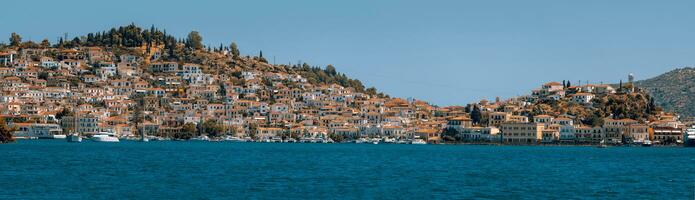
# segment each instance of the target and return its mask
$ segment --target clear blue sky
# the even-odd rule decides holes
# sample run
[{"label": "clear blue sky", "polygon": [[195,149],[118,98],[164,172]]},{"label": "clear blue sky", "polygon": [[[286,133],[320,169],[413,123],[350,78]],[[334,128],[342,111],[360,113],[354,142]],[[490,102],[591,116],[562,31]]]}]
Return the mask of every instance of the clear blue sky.
[{"label": "clear blue sky", "polygon": [[67,32],[71,37],[133,22],[144,27],[154,25],[180,37],[192,30],[201,32],[205,43],[216,46],[236,41],[243,54],[256,54],[262,49],[265,57],[280,63],[303,61],[315,65],[333,64],[338,70],[394,96],[419,98],[440,105],[464,104],[485,98],[493,100],[496,95],[504,98],[527,93],[546,81],[579,80],[595,82],[617,82],[631,72],[639,79],[649,78],[680,66],[695,66],[695,1],[641,1],[635,0],[615,1],[568,1],[558,0],[536,1],[482,1],[413,1],[361,0],[339,1],[315,0],[270,1],[266,0],[229,2],[197,0],[193,1],[163,1],[127,0],[96,2],[88,1],[4,1],[0,15],[0,35],[5,43],[11,32],[17,32],[27,39],[38,41],[45,38],[53,40]]}]

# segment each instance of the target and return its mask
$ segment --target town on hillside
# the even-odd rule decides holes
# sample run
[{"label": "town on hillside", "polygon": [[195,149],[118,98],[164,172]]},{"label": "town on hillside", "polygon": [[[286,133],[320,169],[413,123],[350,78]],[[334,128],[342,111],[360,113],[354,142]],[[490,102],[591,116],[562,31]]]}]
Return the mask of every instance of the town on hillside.
[{"label": "town on hillside", "polygon": [[105,134],[128,139],[148,138],[162,140],[224,140],[282,142],[356,142],[534,144],[682,144],[685,126],[676,115],[662,111],[647,94],[632,85],[632,80],[613,85],[581,83],[575,86],[568,81],[546,83],[526,95],[503,100],[482,101],[461,106],[439,107],[420,100],[393,98],[378,92],[373,88],[364,88],[360,82],[337,72],[333,66],[321,68],[302,63],[290,64],[269,64],[261,53],[257,56],[241,56],[235,43],[214,48],[202,46],[202,38],[194,31],[185,39],[176,39],[155,28],[144,29],[131,25],[72,39],[61,38],[59,43],[22,41],[21,36],[13,34],[8,45],[0,45],[0,116],[12,131],[13,138],[62,138],[68,135],[78,135],[85,138]]}]

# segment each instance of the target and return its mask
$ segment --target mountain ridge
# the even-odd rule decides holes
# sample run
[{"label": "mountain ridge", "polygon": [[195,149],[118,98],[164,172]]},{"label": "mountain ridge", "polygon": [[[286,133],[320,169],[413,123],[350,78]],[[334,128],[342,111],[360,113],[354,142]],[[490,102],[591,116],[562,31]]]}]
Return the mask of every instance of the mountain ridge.
[{"label": "mountain ridge", "polygon": [[652,96],[655,100],[657,105],[663,108],[667,111],[674,112],[684,116],[691,117],[695,117],[695,103],[692,102],[695,100],[695,67],[684,67],[682,68],[678,68],[652,78],[636,81],[635,85],[642,88]]}]

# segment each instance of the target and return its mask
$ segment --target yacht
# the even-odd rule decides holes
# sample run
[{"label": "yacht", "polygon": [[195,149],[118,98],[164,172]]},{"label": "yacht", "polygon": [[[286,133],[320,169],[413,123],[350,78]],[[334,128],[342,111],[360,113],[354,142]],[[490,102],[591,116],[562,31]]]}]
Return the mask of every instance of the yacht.
[{"label": "yacht", "polygon": [[61,134],[57,134],[52,136],[54,140],[55,139],[65,139],[68,137],[65,135]]},{"label": "yacht", "polygon": [[355,139],[355,143],[359,143],[357,144],[361,143],[365,143],[369,141],[368,140],[364,138],[360,138],[356,140]]},{"label": "yacht", "polygon": [[99,133],[92,136],[91,139],[92,141],[97,142],[120,142],[120,141],[117,137],[113,136],[113,133],[103,132],[99,132]]},{"label": "yacht", "polygon": [[385,143],[395,143],[396,141],[396,139],[392,138],[387,138],[389,137],[383,139],[384,144]]},{"label": "yacht", "polygon": [[274,143],[278,143],[283,141],[281,137],[272,137],[270,140],[270,142]]},{"label": "yacht", "polygon": [[293,138],[289,138],[285,140],[284,141],[284,142],[289,143],[296,143],[297,141],[297,140]]},{"label": "yacht", "polygon": [[211,140],[210,139],[207,135],[200,135],[200,136],[193,138],[190,139],[192,140],[207,141]]},{"label": "yacht", "polygon": [[688,129],[687,128],[684,138],[684,146],[687,147],[695,147],[695,125]]},{"label": "yacht", "polygon": [[427,144],[427,142],[425,140],[421,139],[415,139],[411,141],[411,144]]},{"label": "yacht", "polygon": [[80,136],[76,134],[72,134],[68,136],[67,136],[66,140],[69,142],[78,142],[76,143],[82,142],[82,140],[81,136]]}]

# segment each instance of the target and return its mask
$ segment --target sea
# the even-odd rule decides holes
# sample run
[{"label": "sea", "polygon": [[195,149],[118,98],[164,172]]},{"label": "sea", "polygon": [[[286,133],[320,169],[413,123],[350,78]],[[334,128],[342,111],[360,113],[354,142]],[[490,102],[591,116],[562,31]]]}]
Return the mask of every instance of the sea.
[{"label": "sea", "polygon": [[670,199],[695,199],[695,148],[669,147],[618,147],[600,148],[584,146],[514,146],[446,145],[364,144],[261,143],[154,141],[148,142],[122,141],[118,143],[98,143],[87,140],[80,143],[69,143],[63,140],[20,140],[15,143],[0,145],[0,199]]}]

